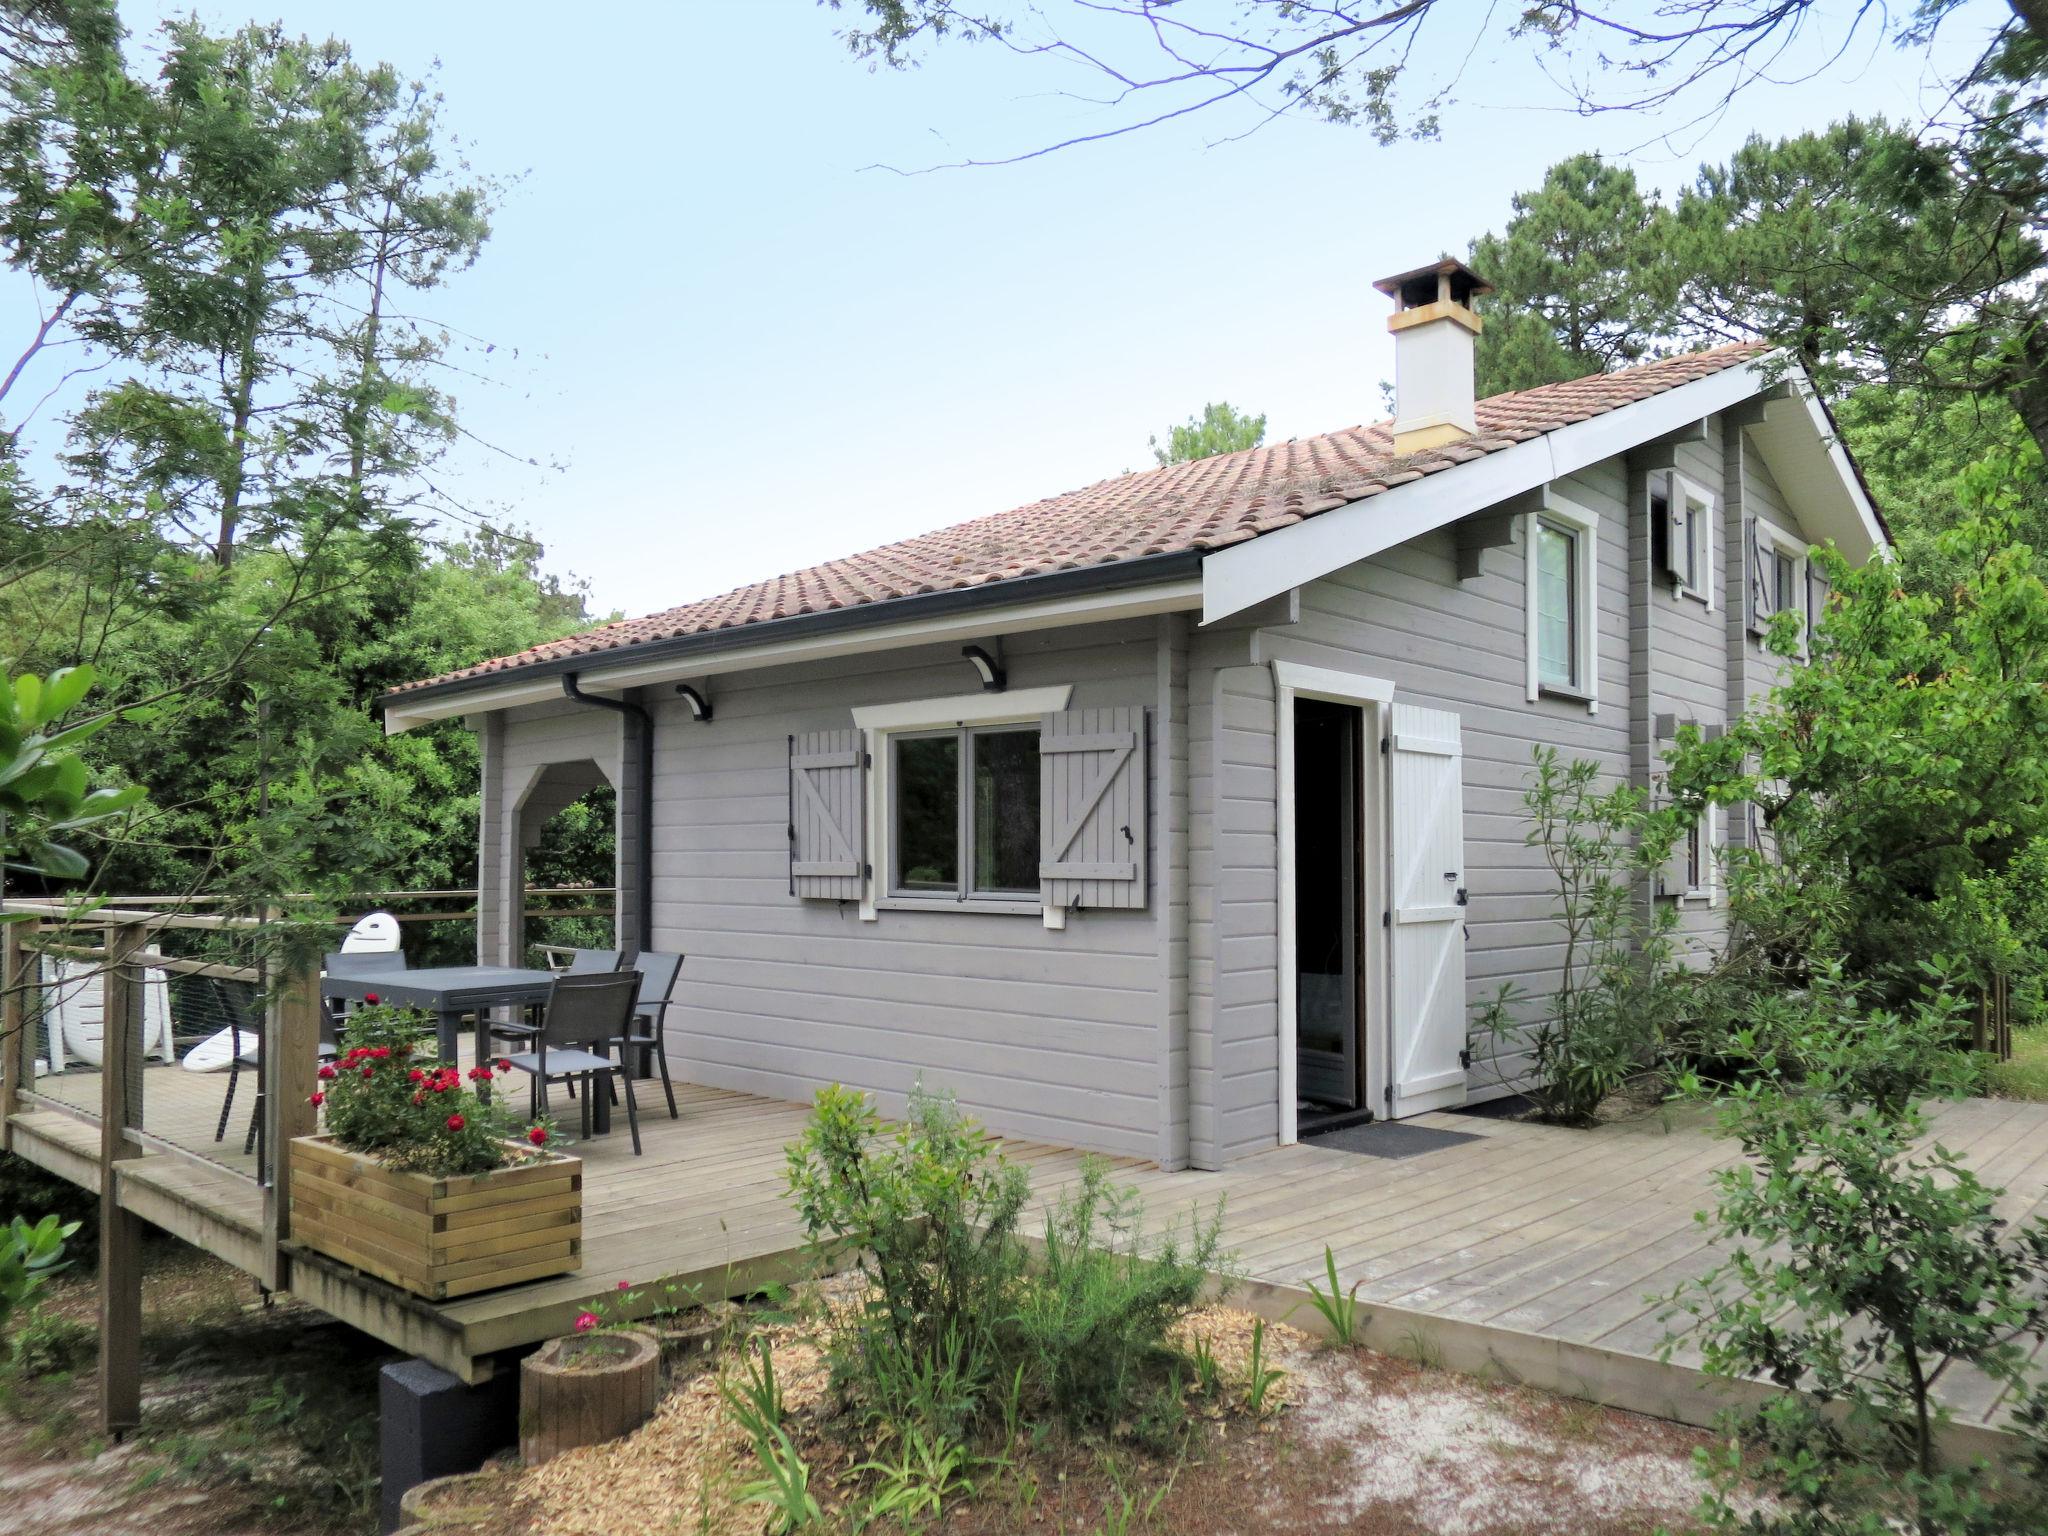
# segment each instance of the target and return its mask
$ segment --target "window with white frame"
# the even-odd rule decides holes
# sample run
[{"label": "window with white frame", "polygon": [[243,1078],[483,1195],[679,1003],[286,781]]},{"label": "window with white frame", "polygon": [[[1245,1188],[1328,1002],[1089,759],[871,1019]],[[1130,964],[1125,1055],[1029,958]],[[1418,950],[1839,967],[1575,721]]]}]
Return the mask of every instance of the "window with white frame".
[{"label": "window with white frame", "polygon": [[1799,615],[1802,638],[1811,625],[1807,548],[1802,542],[1774,524],[1757,517],[1750,526],[1749,575],[1750,629],[1761,635],[1778,612],[1790,612]]},{"label": "window with white frame", "polygon": [[1597,519],[1590,513],[1547,493],[1542,508],[1528,514],[1525,528],[1528,647],[1528,697],[1533,701],[1548,694],[1581,700],[1596,707]]},{"label": "window with white frame", "polygon": [[[859,827],[846,830],[846,841],[866,840],[870,878],[864,881],[860,916],[871,921],[885,907],[949,908],[1024,913],[1044,912],[1044,807],[1047,778],[1040,761],[1044,721],[1059,718],[1071,699],[1071,685],[1061,685],[859,706],[851,714],[870,768],[863,796],[867,808]],[[1061,811],[1055,795],[1050,825],[1059,827]]]},{"label": "window with white frame", "polygon": [[1712,902],[1716,885],[1716,837],[1718,822],[1718,809],[1709,805],[1688,828],[1680,852],[1682,879],[1681,895],[1689,900]]},{"label": "window with white frame", "polygon": [[1645,477],[1654,556],[1677,592],[1713,607],[1716,504],[1711,493],[1673,469],[1660,469]]}]

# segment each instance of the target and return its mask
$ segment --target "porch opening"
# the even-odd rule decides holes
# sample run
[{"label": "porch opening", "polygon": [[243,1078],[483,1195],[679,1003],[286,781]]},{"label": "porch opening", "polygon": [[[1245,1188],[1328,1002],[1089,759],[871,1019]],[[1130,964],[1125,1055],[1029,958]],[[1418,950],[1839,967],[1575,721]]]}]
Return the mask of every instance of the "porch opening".
[{"label": "porch opening", "polygon": [[1364,949],[1362,872],[1366,869],[1361,811],[1363,711],[1359,706],[1303,698],[1294,700],[1295,923],[1297,1092],[1300,1124],[1366,1106]]},{"label": "porch opening", "polygon": [[[521,866],[517,873],[520,892],[612,887],[616,879],[618,822],[615,788],[597,762],[585,759],[547,765],[535,780],[519,807]],[[538,967],[544,964],[546,948],[616,948],[616,917],[569,912],[563,902],[535,905],[528,899],[509,950],[516,963]]]}]

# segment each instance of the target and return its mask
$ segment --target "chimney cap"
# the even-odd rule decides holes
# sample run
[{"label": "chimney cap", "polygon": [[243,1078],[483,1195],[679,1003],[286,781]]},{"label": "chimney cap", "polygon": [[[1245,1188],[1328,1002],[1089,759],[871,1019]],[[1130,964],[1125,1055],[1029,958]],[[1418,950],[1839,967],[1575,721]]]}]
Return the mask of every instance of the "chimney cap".
[{"label": "chimney cap", "polygon": [[1474,297],[1496,291],[1493,286],[1457,258],[1445,257],[1437,262],[1376,281],[1372,287],[1394,298],[1398,309],[1413,308],[1435,303],[1446,297],[1452,302],[1469,308]]}]

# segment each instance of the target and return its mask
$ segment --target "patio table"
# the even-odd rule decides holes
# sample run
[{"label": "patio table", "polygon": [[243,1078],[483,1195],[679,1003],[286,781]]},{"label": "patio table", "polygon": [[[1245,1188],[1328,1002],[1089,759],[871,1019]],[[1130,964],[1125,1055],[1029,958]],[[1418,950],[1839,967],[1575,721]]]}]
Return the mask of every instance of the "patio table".
[{"label": "patio table", "polygon": [[[543,1005],[548,1000],[555,977],[550,971],[490,966],[451,966],[399,971],[367,971],[351,976],[345,968],[330,969],[321,982],[324,998],[359,1002],[373,992],[381,1003],[416,1008],[435,1016],[441,1060],[457,1063],[459,1023],[467,1015],[477,1016],[476,1064],[482,1066],[490,1059],[488,1030],[484,1027],[483,1014],[491,1008]],[[479,1084],[483,1097],[489,1098],[488,1086]]]}]

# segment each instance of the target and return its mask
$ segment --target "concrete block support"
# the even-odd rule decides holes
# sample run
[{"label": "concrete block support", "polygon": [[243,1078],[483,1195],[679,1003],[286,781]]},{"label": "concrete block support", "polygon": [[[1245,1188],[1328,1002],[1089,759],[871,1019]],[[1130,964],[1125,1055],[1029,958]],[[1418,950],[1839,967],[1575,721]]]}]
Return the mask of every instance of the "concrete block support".
[{"label": "concrete block support", "polygon": [[479,1386],[468,1386],[455,1376],[423,1360],[412,1358],[383,1366],[379,1384],[381,1473],[380,1530],[389,1536],[400,1524],[399,1502],[407,1490],[426,1480],[477,1468],[488,1456],[517,1443],[519,1373],[515,1365],[501,1370]]}]

